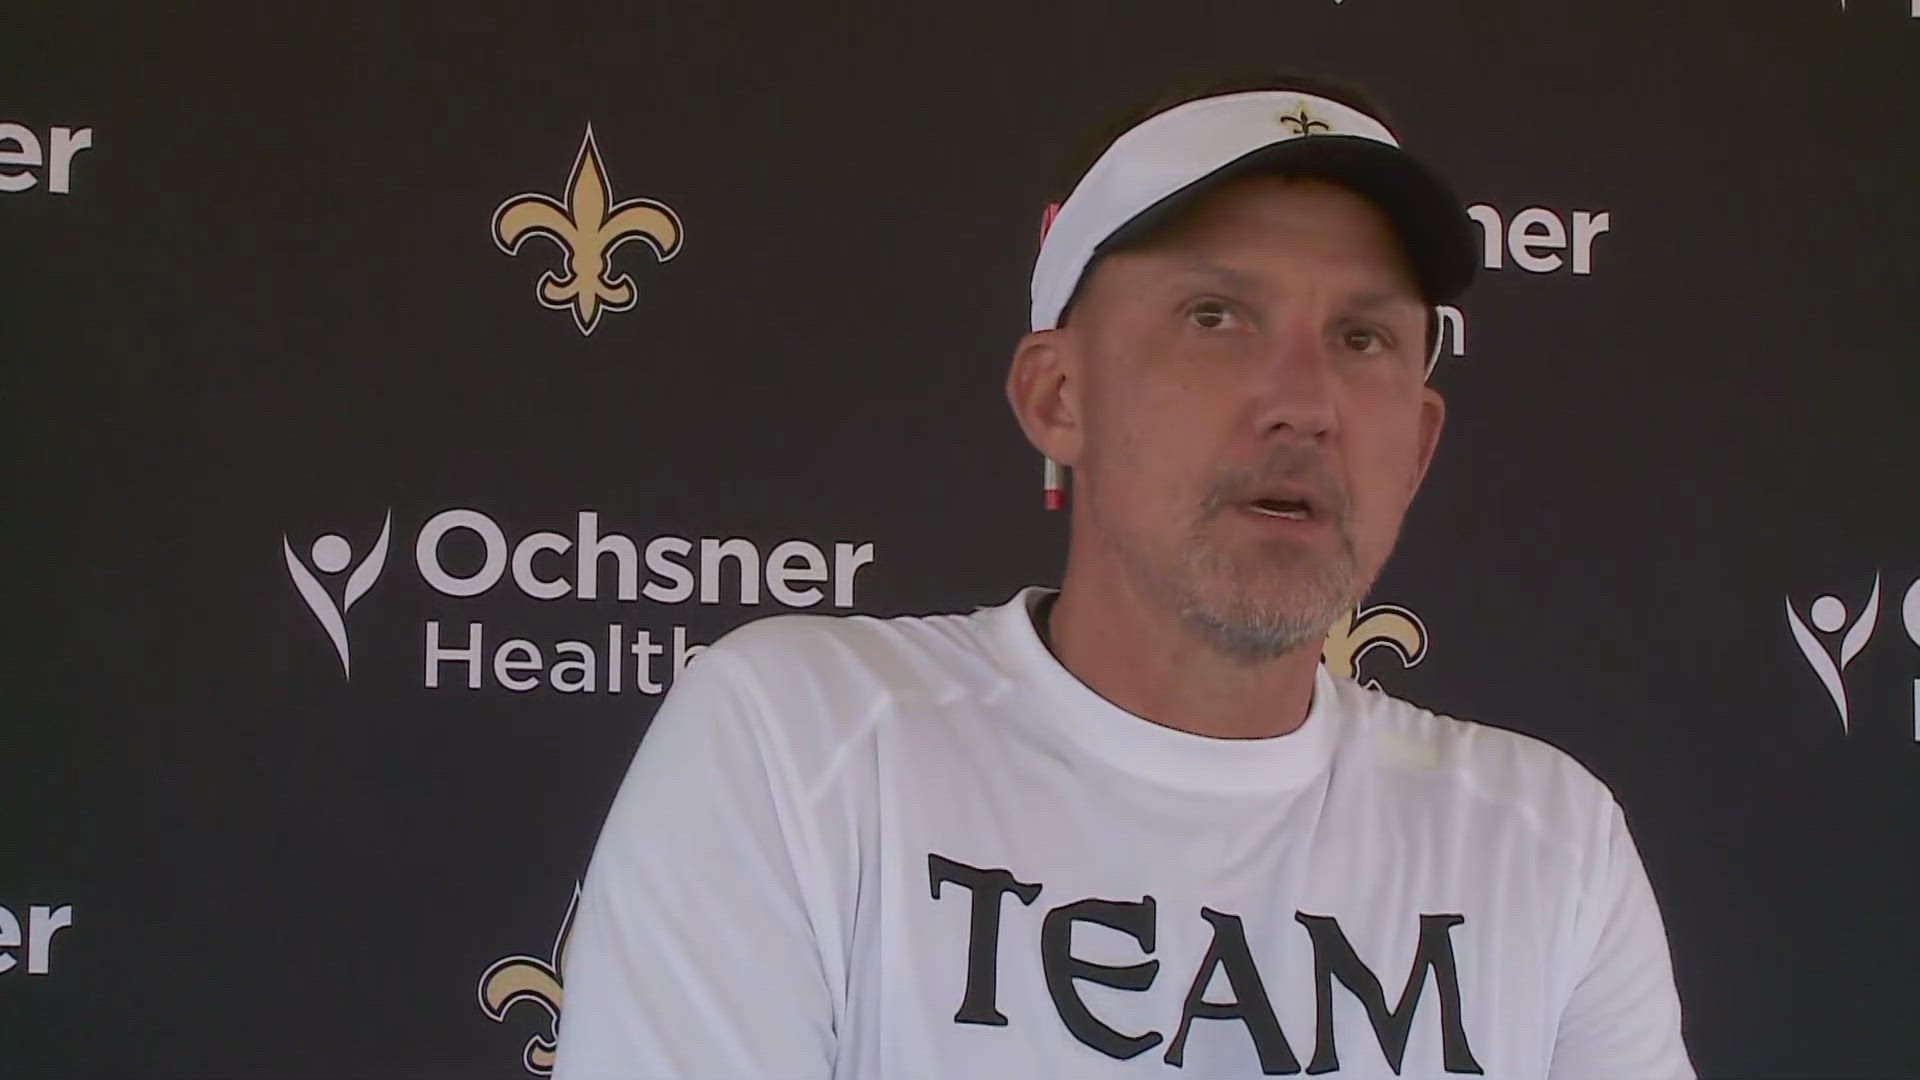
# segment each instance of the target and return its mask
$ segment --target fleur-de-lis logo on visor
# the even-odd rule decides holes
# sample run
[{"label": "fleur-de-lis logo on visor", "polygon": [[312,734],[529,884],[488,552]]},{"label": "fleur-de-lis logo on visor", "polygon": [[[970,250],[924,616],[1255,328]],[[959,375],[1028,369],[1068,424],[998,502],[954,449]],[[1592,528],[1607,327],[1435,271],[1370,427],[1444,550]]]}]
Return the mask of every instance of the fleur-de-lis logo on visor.
[{"label": "fleur-de-lis logo on visor", "polygon": [[568,182],[565,204],[541,193],[523,193],[505,200],[495,212],[491,226],[496,244],[509,255],[517,254],[528,237],[543,237],[557,244],[567,257],[562,272],[545,271],[535,289],[541,304],[554,309],[571,309],[581,334],[590,334],[605,311],[625,311],[635,304],[636,290],[630,274],[610,275],[613,251],[632,240],[645,240],[662,262],[672,257],[681,247],[683,232],[678,216],[662,202],[638,197],[611,205],[605,170],[589,124]]},{"label": "fleur-de-lis logo on visor", "polygon": [[[1375,647],[1387,647],[1397,653],[1403,667],[1413,667],[1423,659],[1427,646],[1427,631],[1417,616],[1408,609],[1393,604],[1380,604],[1345,616],[1331,628],[1323,645],[1322,658],[1330,673],[1338,677],[1357,678],[1359,659]],[[1377,687],[1377,680],[1369,680],[1368,686]]]},{"label": "fleur-de-lis logo on visor", "polygon": [[1310,135],[1331,132],[1332,128],[1330,124],[1307,113],[1304,102],[1299,102],[1292,113],[1279,115],[1277,119],[1279,123],[1300,135]]}]

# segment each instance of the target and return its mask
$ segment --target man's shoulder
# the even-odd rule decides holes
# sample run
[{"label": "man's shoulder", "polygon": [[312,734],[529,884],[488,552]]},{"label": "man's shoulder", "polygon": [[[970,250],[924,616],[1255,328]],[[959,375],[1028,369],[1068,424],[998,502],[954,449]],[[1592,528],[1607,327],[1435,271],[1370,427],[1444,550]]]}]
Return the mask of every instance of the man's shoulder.
[{"label": "man's shoulder", "polygon": [[1539,737],[1490,723],[1442,714],[1379,690],[1336,678],[1336,691],[1355,722],[1354,735],[1370,766],[1399,773],[1405,779],[1421,778],[1466,797],[1518,815],[1540,831],[1561,834],[1585,831],[1614,798],[1604,782],[1570,752]]}]

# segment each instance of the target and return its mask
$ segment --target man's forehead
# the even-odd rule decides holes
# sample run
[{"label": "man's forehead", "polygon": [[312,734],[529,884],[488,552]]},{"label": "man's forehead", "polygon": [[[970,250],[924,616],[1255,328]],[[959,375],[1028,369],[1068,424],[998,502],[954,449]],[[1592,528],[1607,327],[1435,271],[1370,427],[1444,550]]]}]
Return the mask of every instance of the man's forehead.
[{"label": "man's forehead", "polygon": [[[1259,294],[1294,291],[1299,280],[1291,274],[1279,274],[1252,250],[1233,253],[1212,253],[1189,246],[1172,244],[1158,251],[1144,250],[1136,253],[1142,269],[1170,285],[1199,284],[1243,294]],[[1376,310],[1400,307],[1423,311],[1426,305],[1411,274],[1401,259],[1397,265],[1382,265],[1376,260],[1358,258],[1338,264],[1319,264],[1317,277],[1336,291],[1343,306],[1361,310]]]}]

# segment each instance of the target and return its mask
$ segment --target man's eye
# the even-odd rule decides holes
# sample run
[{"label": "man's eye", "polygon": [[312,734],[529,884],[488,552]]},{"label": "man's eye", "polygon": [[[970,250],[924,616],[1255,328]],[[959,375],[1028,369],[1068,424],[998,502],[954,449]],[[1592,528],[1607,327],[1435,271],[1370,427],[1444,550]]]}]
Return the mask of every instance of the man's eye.
[{"label": "man's eye", "polygon": [[1210,330],[1230,328],[1237,324],[1237,317],[1225,303],[1217,300],[1202,300],[1189,307],[1188,318],[1198,327]]},{"label": "man's eye", "polygon": [[1384,352],[1389,348],[1391,343],[1383,333],[1376,329],[1368,327],[1352,327],[1340,332],[1340,343],[1351,352],[1370,354]]}]

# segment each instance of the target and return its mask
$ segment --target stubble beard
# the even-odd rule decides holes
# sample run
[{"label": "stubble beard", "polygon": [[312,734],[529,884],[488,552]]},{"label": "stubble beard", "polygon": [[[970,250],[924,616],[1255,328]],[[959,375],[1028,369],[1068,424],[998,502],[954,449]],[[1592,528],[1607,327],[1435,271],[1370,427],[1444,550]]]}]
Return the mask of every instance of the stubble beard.
[{"label": "stubble beard", "polygon": [[1196,634],[1224,656],[1242,663],[1260,663],[1322,641],[1332,627],[1352,610],[1362,588],[1346,498],[1337,484],[1326,486],[1333,504],[1325,508],[1336,542],[1330,552],[1289,539],[1276,538],[1231,551],[1207,528],[1215,519],[1245,504],[1237,495],[1248,487],[1243,474],[1222,474],[1172,560],[1150,567],[1137,557],[1129,558],[1137,577]]},{"label": "stubble beard", "polygon": [[[1267,661],[1310,644],[1319,645],[1336,622],[1350,611],[1355,601],[1357,569],[1350,537],[1341,529],[1337,550],[1323,554],[1286,541],[1291,550],[1272,559],[1234,558],[1202,536],[1195,536],[1183,548],[1179,610],[1184,621],[1223,655],[1248,664]],[[1282,542],[1275,541],[1258,553],[1262,556]]]}]

